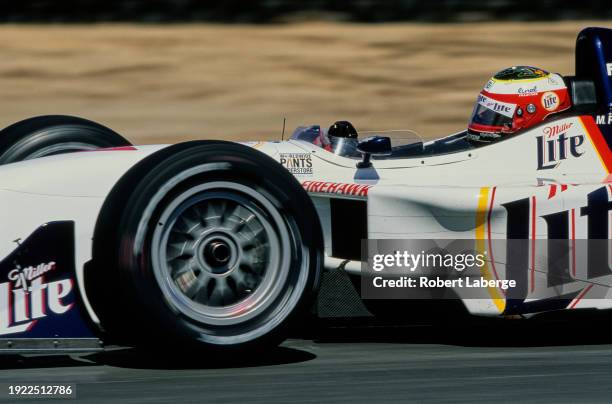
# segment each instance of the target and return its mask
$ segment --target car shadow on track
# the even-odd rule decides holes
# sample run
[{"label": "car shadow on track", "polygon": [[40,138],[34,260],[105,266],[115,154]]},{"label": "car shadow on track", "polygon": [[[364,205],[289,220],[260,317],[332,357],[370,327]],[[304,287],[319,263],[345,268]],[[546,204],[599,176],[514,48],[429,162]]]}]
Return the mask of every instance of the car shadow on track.
[{"label": "car shadow on track", "polygon": [[187,369],[217,369],[254,367],[287,364],[303,362],[315,359],[316,355],[306,351],[281,346],[260,352],[248,352],[237,354],[236,353],[215,355],[211,353],[183,352],[162,355],[158,352],[146,351],[131,348],[117,349],[84,356],[83,358],[96,364],[117,367],[140,369],[162,369],[166,370]]},{"label": "car shadow on track", "polygon": [[174,370],[181,369],[215,369],[255,367],[305,362],[316,358],[316,355],[306,351],[285,347],[278,347],[260,352],[226,355],[216,355],[193,352],[189,353],[185,352],[174,354],[169,353],[164,355],[157,352],[140,350],[133,348],[111,347],[110,349],[96,353],[79,355],[43,355],[39,356],[23,355],[14,355],[0,356],[0,370],[15,369],[68,367],[95,366],[110,366],[123,368],[142,369]]},{"label": "car shadow on track", "polygon": [[61,355],[56,354],[52,355],[41,355],[33,356],[29,355],[25,356],[19,355],[4,355],[0,356],[0,370],[22,369],[40,368],[38,369],[51,368],[78,367],[85,366],[92,366],[87,361],[83,361],[68,355]]},{"label": "car shadow on track", "polygon": [[575,315],[561,315],[554,314],[535,319],[464,318],[446,322],[440,321],[434,324],[392,324],[367,318],[348,320],[327,319],[305,336],[316,343],[347,343],[356,342],[412,344],[436,344],[456,346],[483,347],[538,347],[612,344],[612,335],[609,334],[607,325],[611,320],[610,316],[599,313],[582,313]]}]

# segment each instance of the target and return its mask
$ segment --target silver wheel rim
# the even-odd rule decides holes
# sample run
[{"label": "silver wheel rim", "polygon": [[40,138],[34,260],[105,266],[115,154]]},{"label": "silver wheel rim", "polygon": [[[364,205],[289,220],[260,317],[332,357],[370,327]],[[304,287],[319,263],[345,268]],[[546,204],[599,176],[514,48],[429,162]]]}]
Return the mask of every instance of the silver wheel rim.
[{"label": "silver wheel rim", "polygon": [[154,274],[167,302],[174,310],[202,323],[221,326],[232,325],[247,321],[269,309],[283,290],[290,270],[291,246],[287,225],[272,203],[261,193],[239,183],[216,181],[193,187],[174,198],[162,211],[152,237],[152,263]]}]

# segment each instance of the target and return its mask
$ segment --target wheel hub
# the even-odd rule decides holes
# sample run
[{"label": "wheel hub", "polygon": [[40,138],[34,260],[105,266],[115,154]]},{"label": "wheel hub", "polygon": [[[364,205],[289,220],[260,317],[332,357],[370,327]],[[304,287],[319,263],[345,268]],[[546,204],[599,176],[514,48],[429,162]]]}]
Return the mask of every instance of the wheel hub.
[{"label": "wheel hub", "polygon": [[205,248],[205,260],[215,267],[221,266],[227,263],[231,257],[231,253],[230,248],[225,242],[216,240],[208,244]]},{"label": "wheel hub", "polygon": [[231,235],[224,232],[216,231],[209,235],[202,238],[198,243],[199,257],[196,257],[197,266],[211,275],[223,276],[228,274],[240,264],[241,253],[240,248],[236,240]]}]

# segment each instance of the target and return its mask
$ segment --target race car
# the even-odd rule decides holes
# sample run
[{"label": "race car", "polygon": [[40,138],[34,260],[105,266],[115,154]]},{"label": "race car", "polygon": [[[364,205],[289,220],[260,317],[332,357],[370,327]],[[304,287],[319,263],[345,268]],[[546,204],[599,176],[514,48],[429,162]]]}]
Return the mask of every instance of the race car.
[{"label": "race car", "polygon": [[[475,239],[484,251],[497,240],[518,240],[526,255],[499,254],[480,270],[487,279],[507,279],[513,257],[521,257],[523,295],[519,300],[492,286],[480,297],[459,300],[470,314],[494,316],[521,315],[561,309],[610,308],[610,245],[612,194],[609,176],[612,165],[612,29],[586,28],[576,39],[576,75],[563,77],[533,68],[514,68],[492,77],[480,94],[468,129],[427,143],[416,140],[393,145],[399,136],[379,132],[362,140],[351,123],[339,121],[326,132],[316,125],[298,128],[289,140],[239,143],[201,139],[173,145],[134,146],[113,130],[84,119],[65,116],[42,116],[21,121],[0,132],[0,352],[84,351],[100,349],[102,341],[172,350],[188,348],[222,350],[252,349],[277,344],[285,337],[288,327],[313,307],[323,277],[335,270],[353,278],[362,276],[362,240]],[[543,253],[535,240],[606,240],[594,254],[578,255],[569,250],[564,281],[556,283],[539,263]],[[349,281],[336,299],[360,295]],[[561,299],[540,298],[546,290],[562,288]]]}]

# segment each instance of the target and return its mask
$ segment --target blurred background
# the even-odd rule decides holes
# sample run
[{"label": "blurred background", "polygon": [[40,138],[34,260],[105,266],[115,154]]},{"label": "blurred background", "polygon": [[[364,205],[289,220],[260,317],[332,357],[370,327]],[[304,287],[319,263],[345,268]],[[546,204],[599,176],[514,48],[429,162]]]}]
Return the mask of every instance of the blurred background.
[{"label": "blurred background", "polygon": [[505,67],[518,64],[533,65],[563,74],[574,73],[574,46],[577,33],[586,26],[611,26],[612,9],[608,1],[582,0],[578,3],[553,0],[430,0],[319,0],[307,1],[269,0],[238,1],[154,0],[65,0],[1,1],[0,26],[0,126],[34,115],[58,113],[82,116],[103,123],[137,143],[174,142],[193,138],[279,139],[285,117],[289,134],[296,125],[310,124],[330,125],[334,120],[351,120],[359,130],[412,129],[427,139],[464,129],[478,92],[491,75]]}]

